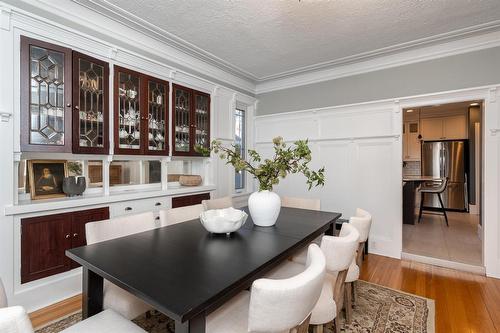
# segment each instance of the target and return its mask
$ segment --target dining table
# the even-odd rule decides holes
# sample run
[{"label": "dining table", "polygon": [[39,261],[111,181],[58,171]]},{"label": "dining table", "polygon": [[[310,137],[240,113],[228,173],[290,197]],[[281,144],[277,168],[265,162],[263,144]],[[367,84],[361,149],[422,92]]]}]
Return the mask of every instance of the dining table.
[{"label": "dining table", "polygon": [[251,287],[252,283],[304,248],[323,233],[333,236],[336,220],[341,217],[341,213],[282,207],[275,225],[268,227],[262,227],[254,225],[247,207],[243,207],[248,214],[247,222],[237,231],[228,235],[212,234],[206,231],[198,219],[159,228],[119,238],[67,250],[66,255],[82,266],[82,315],[84,319],[103,311],[103,280],[105,279],[134,295],[175,321],[175,333],[205,333],[206,317],[211,313],[240,292]]}]

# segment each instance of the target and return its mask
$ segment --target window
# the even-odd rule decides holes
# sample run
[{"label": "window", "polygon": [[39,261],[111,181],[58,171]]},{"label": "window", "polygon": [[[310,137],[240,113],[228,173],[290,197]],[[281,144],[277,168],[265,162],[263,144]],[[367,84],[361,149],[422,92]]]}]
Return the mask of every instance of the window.
[{"label": "window", "polygon": [[138,185],[160,183],[161,181],[161,165],[160,161],[154,161],[128,160],[120,161],[119,160],[111,162],[109,172],[110,186],[131,185]]},{"label": "window", "polygon": [[[240,147],[240,151],[242,158],[246,158],[246,141],[245,110],[242,108],[236,108],[234,116],[235,134],[235,144]],[[242,191],[245,187],[245,174],[243,171],[235,172],[235,191]]]}]

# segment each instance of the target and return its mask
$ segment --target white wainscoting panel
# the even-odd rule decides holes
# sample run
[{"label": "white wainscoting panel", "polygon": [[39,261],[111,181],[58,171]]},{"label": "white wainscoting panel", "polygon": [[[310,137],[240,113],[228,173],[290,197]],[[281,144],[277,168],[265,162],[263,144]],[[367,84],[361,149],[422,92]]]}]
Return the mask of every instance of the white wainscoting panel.
[{"label": "white wainscoting panel", "polygon": [[309,192],[303,175],[291,175],[280,182],[274,191],[283,196],[320,198],[322,210],[341,212],[345,219],[354,214],[356,208],[360,207],[371,212],[373,216],[373,224],[369,240],[369,252],[399,258],[401,253],[402,223],[401,145],[399,134],[395,130],[394,125],[401,121],[399,113],[395,111],[393,102],[382,105],[324,109],[319,112],[313,110],[288,114],[260,117],[256,118],[255,126],[257,141],[256,149],[266,158],[273,154],[271,138],[281,136],[287,141],[309,138],[313,158],[310,165],[314,169],[325,166],[326,183],[324,187],[314,188]]}]

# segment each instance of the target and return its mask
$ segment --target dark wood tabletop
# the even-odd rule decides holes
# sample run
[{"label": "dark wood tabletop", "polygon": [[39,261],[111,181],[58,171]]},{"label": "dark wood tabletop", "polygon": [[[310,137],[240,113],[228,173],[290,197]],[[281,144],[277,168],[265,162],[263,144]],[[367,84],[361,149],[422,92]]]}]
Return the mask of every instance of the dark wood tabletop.
[{"label": "dark wood tabletop", "polygon": [[153,307],[176,321],[176,332],[204,332],[205,316],[242,290],[248,288],[255,279],[259,278],[324,232],[332,232],[334,223],[342,214],[335,213],[288,208],[282,208],[276,225],[271,227],[259,227],[254,225],[250,216],[242,228],[229,236],[210,234],[204,229],[199,220],[195,220],[69,250],[66,255],[83,266],[83,317],[90,316],[102,310],[102,277],[142,299]]}]

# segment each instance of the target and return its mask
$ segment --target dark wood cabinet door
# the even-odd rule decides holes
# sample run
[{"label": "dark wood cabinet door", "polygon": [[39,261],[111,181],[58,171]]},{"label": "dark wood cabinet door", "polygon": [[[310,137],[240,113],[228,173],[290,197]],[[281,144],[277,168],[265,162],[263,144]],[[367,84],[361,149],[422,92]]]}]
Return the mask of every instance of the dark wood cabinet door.
[{"label": "dark wood cabinet door", "polygon": [[73,131],[73,153],[82,154],[109,154],[109,67],[108,63],[77,52],[73,51]]},{"label": "dark wood cabinet door", "polygon": [[192,129],[193,133],[192,148],[191,146],[192,155],[202,156],[194,150],[196,146],[201,146],[206,148],[210,147],[210,96],[211,95],[197,91],[193,91],[193,114],[192,112],[193,125]]},{"label": "dark wood cabinet door", "polygon": [[173,155],[178,156],[187,156],[191,155],[192,139],[192,112],[193,94],[191,89],[179,85],[173,84],[172,105],[172,143]]},{"label": "dark wood cabinet door", "polygon": [[[81,211],[77,211],[72,213],[71,236],[72,241],[71,244],[71,248],[83,246],[87,245],[86,240],[85,226],[88,222],[92,222],[105,220],[109,219],[109,207],[104,207],[106,208],[101,208]],[[79,265],[73,261],[71,263],[71,268],[79,267]]]},{"label": "dark wood cabinet door", "polygon": [[144,107],[145,115],[144,128],[145,128],[143,141],[145,144],[145,155],[162,155],[167,156],[169,152],[168,147],[169,133],[168,135],[169,87],[168,82],[151,77],[145,77],[147,102],[145,109]]},{"label": "dark wood cabinet door", "polygon": [[143,124],[144,113],[143,109],[144,105],[143,98],[144,91],[143,86],[143,79],[141,73],[117,66],[114,66],[114,73],[114,153],[124,155],[138,155],[143,153],[143,137],[145,136],[140,134],[144,131]]},{"label": "dark wood cabinet door", "polygon": [[70,259],[66,257],[65,252],[71,245],[71,213],[61,214],[21,219],[21,284],[69,270],[71,263]]},{"label": "dark wood cabinet door", "polygon": [[199,204],[204,200],[209,200],[210,198],[210,194],[208,193],[201,193],[203,194],[190,195],[186,196],[174,197],[172,199],[172,208],[184,207],[187,206]]},{"label": "dark wood cabinet door", "polygon": [[23,36],[21,36],[20,86],[21,98],[21,151],[71,152],[72,144],[72,93],[71,76],[72,78],[71,53],[70,49],[40,41]]}]

